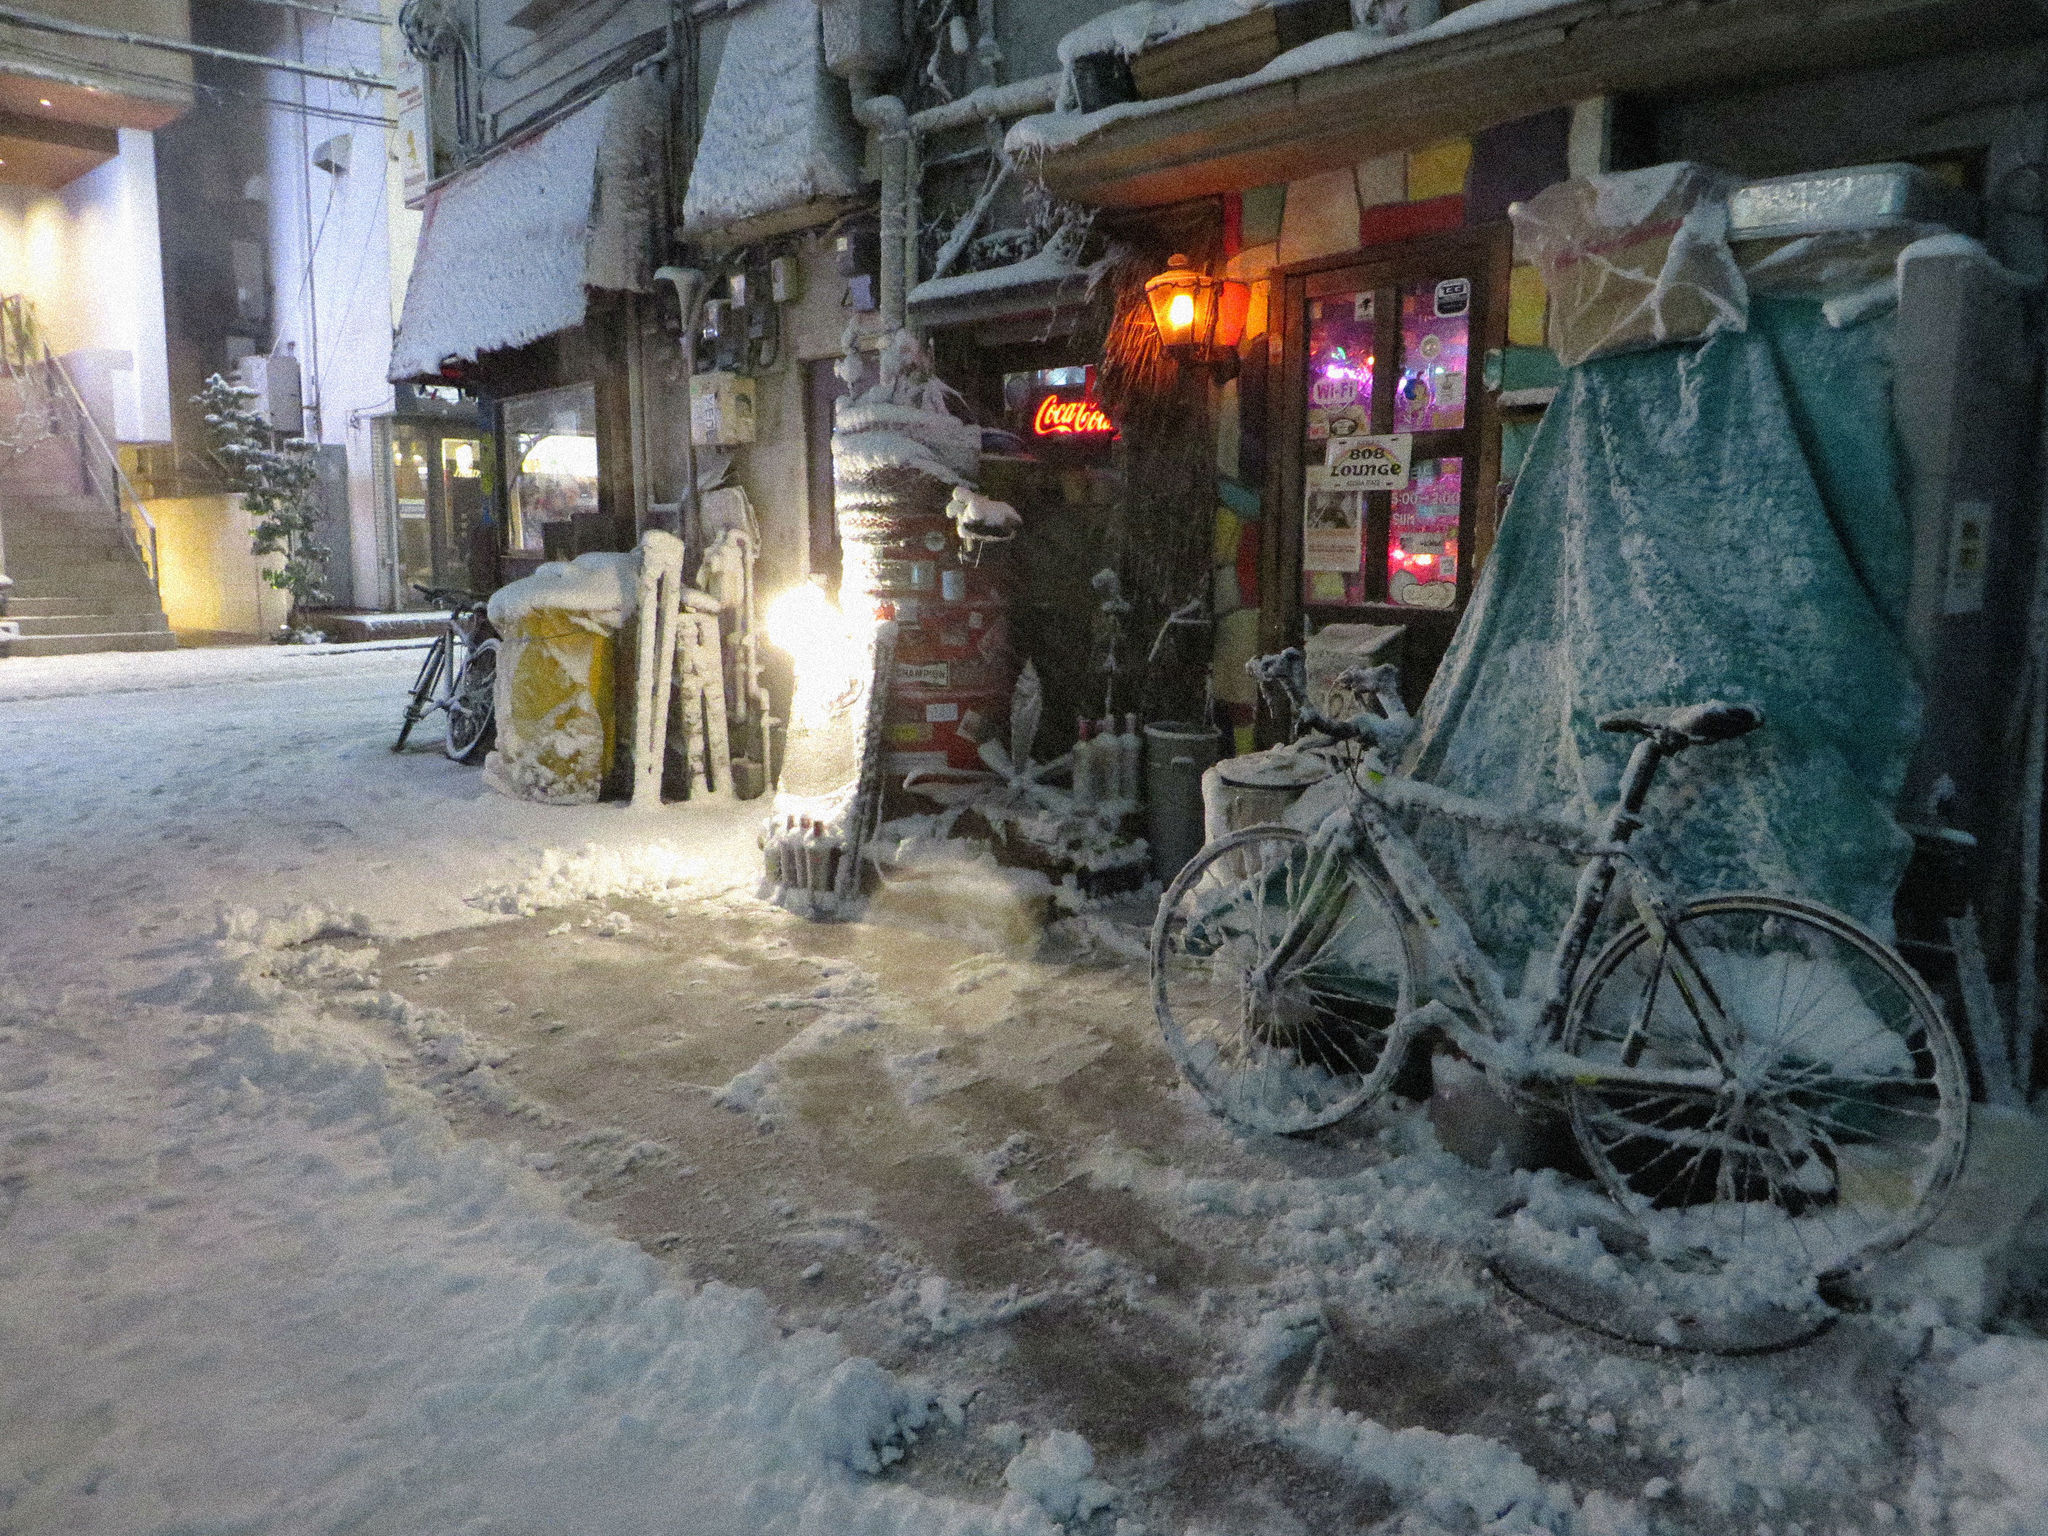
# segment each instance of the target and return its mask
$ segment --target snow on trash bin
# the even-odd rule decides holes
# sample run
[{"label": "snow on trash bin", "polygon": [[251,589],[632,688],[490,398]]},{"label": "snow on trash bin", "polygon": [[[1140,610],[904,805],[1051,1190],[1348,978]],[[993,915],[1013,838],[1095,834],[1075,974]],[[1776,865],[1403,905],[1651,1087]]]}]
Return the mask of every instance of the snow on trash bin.
[{"label": "snow on trash bin", "polygon": [[569,562],[545,563],[531,575],[501,588],[489,601],[489,617],[503,640],[496,686],[497,748],[486,761],[485,780],[499,791],[518,798],[562,805],[596,802],[615,754],[617,714],[614,695],[618,635],[635,610],[639,557],[631,553],[587,553]]}]

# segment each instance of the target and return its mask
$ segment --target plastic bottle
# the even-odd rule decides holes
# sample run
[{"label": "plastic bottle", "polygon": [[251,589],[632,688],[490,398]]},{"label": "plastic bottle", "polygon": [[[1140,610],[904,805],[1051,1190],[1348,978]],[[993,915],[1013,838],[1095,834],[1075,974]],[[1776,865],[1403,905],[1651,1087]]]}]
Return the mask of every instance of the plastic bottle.
[{"label": "plastic bottle", "polygon": [[1077,720],[1077,738],[1072,755],[1073,805],[1077,812],[1093,812],[1097,799],[1097,758],[1091,738],[1093,724],[1085,717]]},{"label": "plastic bottle", "polygon": [[804,820],[801,847],[801,859],[803,871],[803,882],[806,889],[815,890],[820,888],[819,872],[821,835],[817,821],[807,816]]},{"label": "plastic bottle", "polygon": [[785,888],[792,888],[800,884],[800,874],[796,867],[796,857],[793,842],[793,823],[791,818],[783,817],[775,835],[775,844],[777,859],[778,883]]}]

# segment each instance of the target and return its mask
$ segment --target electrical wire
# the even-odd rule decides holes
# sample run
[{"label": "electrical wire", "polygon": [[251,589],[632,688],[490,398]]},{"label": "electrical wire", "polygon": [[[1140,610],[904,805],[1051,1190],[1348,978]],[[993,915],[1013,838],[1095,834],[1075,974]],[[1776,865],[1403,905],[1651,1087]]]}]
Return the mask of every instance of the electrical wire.
[{"label": "electrical wire", "polygon": [[0,3],[0,23],[54,34],[152,49],[262,68],[274,68],[303,75],[321,76],[371,88],[394,89],[393,83],[355,68],[343,74],[310,64],[155,35],[107,28],[47,16]]},{"label": "electrical wire", "polygon": [[[298,103],[208,81],[189,80],[108,64],[95,66],[95,72],[101,76],[133,83],[162,86],[209,96],[218,101],[227,98],[268,105],[288,111],[310,110],[310,115],[330,117],[388,129],[397,126],[397,119],[368,112],[357,112],[341,107],[302,109]],[[75,58],[16,42],[10,46],[22,57],[54,65],[76,67]]]},{"label": "electrical wire", "polygon": [[[623,11],[634,0],[609,0],[609,4],[599,7],[599,14],[583,16],[581,6],[569,13],[585,24],[574,36],[559,37],[551,24],[525,42],[508,50],[482,69],[487,78],[507,82],[554,57],[587,41]],[[526,53],[541,48],[544,43],[547,50],[529,62],[507,72],[508,62]]]}]

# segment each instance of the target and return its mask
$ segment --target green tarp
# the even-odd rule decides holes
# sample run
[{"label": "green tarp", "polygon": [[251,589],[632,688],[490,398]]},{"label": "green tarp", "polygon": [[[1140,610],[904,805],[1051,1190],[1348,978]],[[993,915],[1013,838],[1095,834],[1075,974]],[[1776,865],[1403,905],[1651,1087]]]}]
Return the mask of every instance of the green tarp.
[{"label": "green tarp", "polygon": [[[1767,725],[1741,741],[1692,750],[1663,769],[1636,845],[1649,865],[1686,893],[1761,889],[1816,898],[1889,935],[1891,898],[1911,846],[1891,816],[1918,734],[1920,699],[1898,632],[1911,556],[1889,402],[1889,316],[1837,332],[1812,302],[1754,299],[1747,332],[1721,332],[1703,343],[1596,360],[1569,371],[1531,449],[1472,604],[1430,689],[1408,764],[1419,778],[1514,809],[1572,807],[1591,819],[1609,804],[1633,739],[1598,732],[1595,719],[1617,709],[1722,699],[1759,705]],[[1434,863],[1463,889],[1481,941],[1510,965],[1549,947],[1571,901],[1573,871],[1550,856],[1475,834],[1434,832]]]}]

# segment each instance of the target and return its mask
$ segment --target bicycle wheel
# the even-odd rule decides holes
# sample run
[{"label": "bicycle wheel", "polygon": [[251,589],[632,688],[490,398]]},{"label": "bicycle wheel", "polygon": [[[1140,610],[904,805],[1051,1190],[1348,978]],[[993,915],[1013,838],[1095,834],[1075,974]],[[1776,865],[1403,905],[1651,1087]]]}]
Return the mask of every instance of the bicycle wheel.
[{"label": "bicycle wheel", "polygon": [[[1613,1197],[1643,1219],[1654,1243],[1729,1259],[1788,1258],[1826,1276],[1902,1243],[1932,1220],[1963,1158],[1969,1094],[1962,1053],[1934,998],[1896,953],[1850,920],[1823,907],[1764,895],[1735,895],[1695,901],[1677,913],[1667,947],[1633,923],[1602,952],[1574,994],[1565,1025],[1563,1048],[1592,1068],[1568,1088],[1573,1126],[1582,1149]],[[1718,1089],[1683,1090],[1599,1080],[1599,1066],[1723,1070],[1727,1081]]]},{"label": "bicycle wheel", "polygon": [[444,751],[450,759],[463,763],[473,763],[487,748],[494,735],[495,682],[500,641],[488,638],[472,648],[451,693],[447,708],[448,720]]},{"label": "bicycle wheel", "polygon": [[[1266,1133],[1298,1133],[1334,1122],[1379,1093],[1398,1066],[1384,1049],[1390,1028],[1414,1006],[1420,967],[1413,934],[1381,879],[1346,851],[1314,850],[1301,832],[1282,826],[1263,826],[1230,834],[1207,845],[1176,878],[1162,899],[1152,938],[1152,994],[1167,1050],[1187,1080],[1215,1111],[1238,1125]],[[1267,986],[1256,979],[1299,914],[1312,924],[1306,941]]]},{"label": "bicycle wheel", "polygon": [[445,633],[436,638],[422,662],[405,711],[400,730],[391,750],[395,752],[403,750],[413,729],[429,708],[448,655],[449,641]]}]

